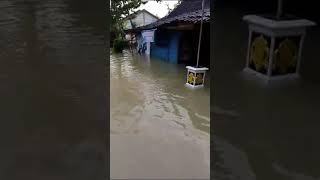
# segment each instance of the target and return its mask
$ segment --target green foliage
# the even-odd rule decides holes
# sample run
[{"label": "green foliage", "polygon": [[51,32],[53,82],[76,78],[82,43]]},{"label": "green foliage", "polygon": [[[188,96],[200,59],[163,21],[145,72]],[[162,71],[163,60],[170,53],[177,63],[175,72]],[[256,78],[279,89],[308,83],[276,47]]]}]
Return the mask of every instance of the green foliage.
[{"label": "green foliage", "polygon": [[123,50],[127,45],[127,41],[125,41],[125,40],[121,38],[118,38],[114,40],[113,45],[113,52],[117,53],[121,53]]},{"label": "green foliage", "polygon": [[146,3],[146,0],[145,2],[142,0],[111,0],[111,6],[110,10],[111,16],[111,31],[112,31],[118,34],[122,34],[123,30],[124,20],[124,18],[130,14],[135,10],[141,5]]},{"label": "green foliage", "polygon": [[[143,4],[147,4],[147,0],[110,0],[110,4],[111,24],[111,31],[116,33],[118,34],[123,32],[123,28],[125,17],[131,14],[138,8]],[[162,0],[157,0],[155,1],[159,2]]]},{"label": "green foliage", "polygon": [[[147,0],[110,0],[110,4],[111,24],[111,31],[114,35],[116,38],[113,42],[113,48],[114,52],[122,52],[123,48],[126,46],[126,42],[124,39],[124,34],[125,36],[124,29],[125,17],[133,13],[138,8],[143,4],[147,3]],[[136,27],[136,26],[131,20],[130,22],[133,28]],[[156,0],[158,2],[162,0]]]}]

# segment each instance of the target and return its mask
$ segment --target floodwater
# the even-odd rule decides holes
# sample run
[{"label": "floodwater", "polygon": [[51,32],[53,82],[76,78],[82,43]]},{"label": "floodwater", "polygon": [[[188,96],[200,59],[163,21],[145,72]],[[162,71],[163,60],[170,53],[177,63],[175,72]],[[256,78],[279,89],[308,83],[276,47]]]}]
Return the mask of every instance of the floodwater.
[{"label": "floodwater", "polygon": [[61,179],[107,179],[107,163],[104,158],[106,153],[105,137],[106,131],[106,102],[105,73],[105,64],[106,49],[104,37],[106,30],[106,18],[104,3],[96,2],[84,3],[74,0],[0,0],[0,93],[1,97],[0,106],[1,123],[0,138],[1,145],[0,154],[0,179]]},{"label": "floodwater", "polygon": [[171,64],[141,55],[133,54],[125,50],[123,54],[112,54],[110,58],[110,121],[111,141],[110,145],[111,151],[110,158],[111,172],[111,178],[120,179],[209,179],[210,169],[210,114],[210,94],[209,90],[210,84],[208,77],[204,89],[192,90],[184,86],[186,81],[186,71],[185,66]]},{"label": "floodwater", "polygon": [[[300,78],[292,81],[279,81],[268,84],[261,83],[261,79],[247,74],[242,71],[245,65],[247,47],[248,29],[247,24],[241,21],[242,16],[250,13],[234,8],[217,8],[215,22],[213,59],[215,68],[213,82],[214,86],[213,95],[213,102],[211,110],[213,111],[212,122],[213,126],[212,151],[213,160],[211,165],[213,170],[212,175],[217,180],[318,180],[320,176],[320,158],[319,154],[320,148],[319,138],[320,134],[320,111],[320,76],[318,75],[319,59],[317,54],[319,50],[319,27],[310,29],[307,34],[303,51]],[[232,32],[225,31],[232,28]]]}]

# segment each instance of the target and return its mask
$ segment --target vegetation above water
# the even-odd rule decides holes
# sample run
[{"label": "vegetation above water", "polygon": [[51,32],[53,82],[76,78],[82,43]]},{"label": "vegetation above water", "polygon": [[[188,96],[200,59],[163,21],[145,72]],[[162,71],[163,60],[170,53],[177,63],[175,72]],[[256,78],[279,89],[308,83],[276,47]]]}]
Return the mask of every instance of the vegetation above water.
[{"label": "vegetation above water", "polygon": [[124,48],[126,43],[125,41],[124,24],[127,16],[133,13],[136,9],[140,7],[140,5],[144,4],[148,1],[138,0],[114,0],[112,1],[111,2],[111,6],[110,10],[111,12],[111,33],[114,34],[114,39],[110,40],[112,41],[113,51],[119,53],[120,51],[121,53]]},{"label": "vegetation above water", "polygon": [[113,52],[117,53],[121,53],[123,50],[127,45],[127,41],[125,41],[125,40],[121,38],[118,38],[114,40],[113,45]]},{"label": "vegetation above water", "polygon": [[[113,34],[113,39],[111,39],[111,42],[113,49],[114,52],[122,52],[122,51],[125,47],[127,43],[125,40],[124,26],[126,19],[126,17],[135,12],[139,7],[148,2],[145,0],[114,0],[110,1],[111,5],[110,11],[111,17],[111,34]],[[130,20],[132,19],[128,19],[130,22],[132,27],[135,27],[135,24]],[[155,1],[159,2],[162,0],[157,0]]]}]

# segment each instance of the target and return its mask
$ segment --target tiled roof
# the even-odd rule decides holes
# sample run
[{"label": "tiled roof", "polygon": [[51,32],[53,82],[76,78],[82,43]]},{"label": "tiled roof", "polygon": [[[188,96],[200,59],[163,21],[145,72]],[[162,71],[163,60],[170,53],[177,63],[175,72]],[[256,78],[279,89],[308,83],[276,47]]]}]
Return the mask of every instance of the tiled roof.
[{"label": "tiled roof", "polygon": [[[180,5],[175,8],[171,13],[155,22],[148,25],[136,28],[136,30],[150,29],[158,27],[162,25],[174,22],[184,22],[195,23],[201,21],[202,9],[202,0],[183,0]],[[210,0],[205,0],[204,13],[203,21],[209,21],[210,19]]]},{"label": "tiled roof", "polygon": [[[165,17],[163,18],[169,18],[180,15],[187,13],[189,13],[201,10],[202,8],[202,0],[183,0],[180,5],[175,8],[172,12]],[[205,0],[205,3],[204,8],[206,9],[210,9],[210,0]]]}]

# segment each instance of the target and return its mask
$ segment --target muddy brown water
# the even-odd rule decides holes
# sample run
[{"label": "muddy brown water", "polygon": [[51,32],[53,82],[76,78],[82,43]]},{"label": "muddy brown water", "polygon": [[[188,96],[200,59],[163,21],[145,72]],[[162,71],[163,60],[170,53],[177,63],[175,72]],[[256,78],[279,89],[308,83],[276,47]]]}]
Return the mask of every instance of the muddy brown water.
[{"label": "muddy brown water", "polygon": [[192,90],[184,86],[186,81],[186,70],[184,65],[177,65],[151,58],[141,55],[131,54],[128,50],[121,54],[112,54],[110,57],[110,121],[111,141],[110,145],[111,151],[111,177],[124,179],[128,178],[141,179],[194,179],[209,178],[210,168],[209,163],[210,155],[209,151],[210,139],[209,135],[210,131],[210,93],[209,89],[210,85],[209,79],[206,79],[206,84],[204,89]]}]

